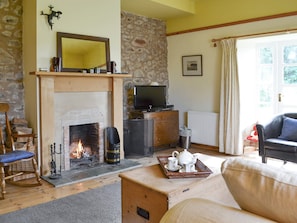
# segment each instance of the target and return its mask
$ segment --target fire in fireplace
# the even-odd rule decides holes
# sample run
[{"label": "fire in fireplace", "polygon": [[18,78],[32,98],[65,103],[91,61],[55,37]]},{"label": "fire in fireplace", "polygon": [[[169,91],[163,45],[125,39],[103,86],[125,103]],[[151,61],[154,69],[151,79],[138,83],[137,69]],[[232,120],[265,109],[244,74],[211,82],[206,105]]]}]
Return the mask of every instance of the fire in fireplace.
[{"label": "fire in fireplace", "polygon": [[99,157],[99,123],[93,123],[89,124],[85,124],[79,125],[69,126],[69,149],[70,167],[71,169],[83,165],[94,165],[98,163]]},{"label": "fire in fireplace", "polygon": [[70,148],[70,158],[73,159],[89,158],[92,154],[91,148],[87,147],[84,147],[81,141],[80,139],[78,143],[75,142],[71,143]]}]

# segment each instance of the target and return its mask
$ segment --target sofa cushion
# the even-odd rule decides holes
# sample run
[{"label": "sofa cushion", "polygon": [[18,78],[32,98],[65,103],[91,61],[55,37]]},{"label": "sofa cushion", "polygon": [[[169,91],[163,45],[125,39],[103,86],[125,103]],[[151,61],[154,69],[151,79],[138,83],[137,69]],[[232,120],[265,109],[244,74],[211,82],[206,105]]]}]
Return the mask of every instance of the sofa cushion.
[{"label": "sofa cushion", "polygon": [[270,138],[266,140],[265,141],[265,148],[271,149],[279,151],[295,153],[297,152],[297,142],[294,141],[290,141],[282,139],[276,138]]},{"label": "sofa cushion", "polygon": [[278,138],[293,141],[297,141],[297,119],[286,117],[285,117],[283,121],[283,124],[281,134]]},{"label": "sofa cushion", "polygon": [[189,223],[208,223],[212,222],[227,223],[237,222],[244,223],[249,223],[253,222],[262,223],[274,222],[257,215],[235,208],[230,207],[208,200],[200,198],[191,198],[193,199],[188,199],[181,202],[169,209],[161,219],[160,223],[178,223],[182,222]]},{"label": "sofa cushion", "polygon": [[296,172],[290,172],[280,168],[278,168],[254,161],[245,160],[240,158],[231,158],[233,159],[228,159],[222,163],[221,168],[222,174],[229,189],[234,198],[242,209],[247,211],[278,222],[297,222],[297,198],[297,176]]}]

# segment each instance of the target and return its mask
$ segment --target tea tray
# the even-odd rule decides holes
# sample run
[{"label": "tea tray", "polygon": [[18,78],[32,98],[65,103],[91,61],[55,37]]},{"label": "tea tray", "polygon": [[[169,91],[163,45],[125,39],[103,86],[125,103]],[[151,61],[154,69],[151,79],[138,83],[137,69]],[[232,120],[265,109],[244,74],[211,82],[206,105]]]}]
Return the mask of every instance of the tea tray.
[{"label": "tea tray", "polygon": [[207,166],[198,159],[197,160],[195,164],[195,170],[197,170],[197,172],[183,172],[175,171],[177,172],[167,170],[165,167],[165,166],[168,162],[168,157],[170,156],[157,156],[157,158],[163,170],[165,175],[169,178],[205,178],[209,176],[209,175],[213,173]]}]

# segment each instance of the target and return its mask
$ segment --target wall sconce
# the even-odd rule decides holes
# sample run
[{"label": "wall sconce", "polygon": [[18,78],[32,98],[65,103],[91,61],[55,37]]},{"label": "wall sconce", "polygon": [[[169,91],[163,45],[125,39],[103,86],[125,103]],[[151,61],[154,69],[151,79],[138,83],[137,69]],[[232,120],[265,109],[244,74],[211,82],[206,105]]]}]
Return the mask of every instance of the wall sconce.
[{"label": "wall sconce", "polygon": [[53,19],[55,16],[58,20],[60,17],[60,15],[63,13],[60,11],[53,11],[53,8],[55,8],[51,5],[47,7],[51,8],[50,9],[50,10],[49,14],[47,14],[42,11],[41,10],[41,15],[43,15],[47,16],[48,23],[50,26],[52,31],[52,27],[54,23],[53,24]]}]

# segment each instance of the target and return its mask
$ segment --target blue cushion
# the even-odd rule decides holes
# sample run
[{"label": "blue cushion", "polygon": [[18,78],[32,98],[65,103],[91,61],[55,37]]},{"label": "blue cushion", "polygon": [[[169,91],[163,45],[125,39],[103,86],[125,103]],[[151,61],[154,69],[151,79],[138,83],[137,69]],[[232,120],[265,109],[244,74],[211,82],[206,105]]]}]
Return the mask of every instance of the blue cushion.
[{"label": "blue cushion", "polygon": [[34,153],[26,151],[18,150],[16,150],[5,154],[1,154],[0,157],[0,163],[8,163],[23,159],[30,158],[34,156]]},{"label": "blue cushion", "polygon": [[283,125],[282,129],[281,134],[278,138],[287,140],[292,141],[297,141],[297,119],[286,117],[285,117],[283,121]]}]

